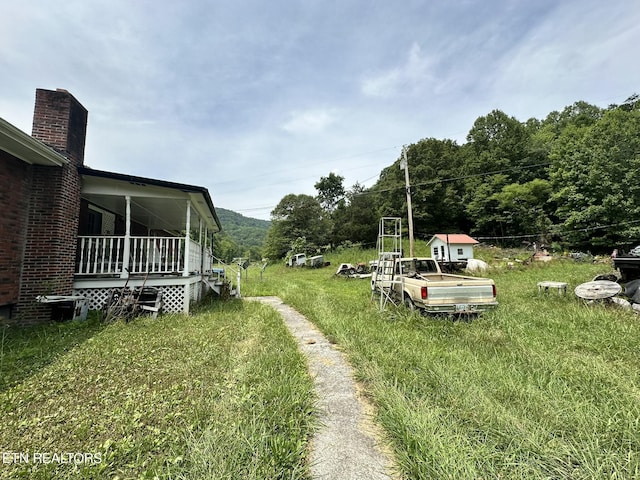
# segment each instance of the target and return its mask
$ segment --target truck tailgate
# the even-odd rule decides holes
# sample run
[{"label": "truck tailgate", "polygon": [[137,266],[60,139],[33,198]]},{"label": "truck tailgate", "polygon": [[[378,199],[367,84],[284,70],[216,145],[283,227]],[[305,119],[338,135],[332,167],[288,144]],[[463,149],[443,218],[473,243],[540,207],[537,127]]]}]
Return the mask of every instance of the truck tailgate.
[{"label": "truck tailgate", "polygon": [[484,284],[482,285],[428,285],[428,297],[425,301],[431,304],[478,304],[495,302],[494,289],[493,285]]}]

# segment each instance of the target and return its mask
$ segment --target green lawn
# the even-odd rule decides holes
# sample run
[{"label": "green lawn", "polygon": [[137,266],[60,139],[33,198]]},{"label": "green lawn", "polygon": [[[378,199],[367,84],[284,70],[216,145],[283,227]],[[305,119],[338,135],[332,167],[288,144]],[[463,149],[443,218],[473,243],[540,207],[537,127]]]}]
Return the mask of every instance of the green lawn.
[{"label": "green lawn", "polygon": [[[376,254],[354,250],[327,257],[333,266],[315,270],[268,266],[260,280],[259,268],[251,268],[242,281],[243,295],[277,295],[309,318],[348,356],[383,428],[402,477],[412,479],[547,479],[640,478],[640,317],[610,306],[584,304],[573,296],[573,287],[611,269],[608,264],[585,264],[563,261],[507,269],[501,259],[489,274],[497,283],[500,307],[470,322],[421,317],[402,308],[380,312],[371,297],[369,281],[334,277],[338,262],[368,261]],[[0,464],[0,478],[307,478],[306,451],[314,426],[312,386],[302,358],[276,312],[257,302],[212,302],[190,317],[167,315],[156,320],[144,319],[104,326],[92,321],[28,329],[0,328],[0,452],[80,452],[101,454],[98,465],[47,464],[6,461]],[[538,294],[536,283],[542,280],[567,281],[568,296]],[[492,251],[482,254],[494,260]]]},{"label": "green lawn", "polygon": [[[304,360],[275,312],[258,304],[235,301],[208,305],[192,317],[166,315],[156,320],[138,319],[128,324],[118,322],[105,327],[94,321],[25,329],[5,328],[0,332],[2,338],[0,400],[0,452],[5,453],[0,464],[0,478],[254,478],[304,478],[309,476],[305,462],[308,437],[313,425],[313,395]],[[69,457],[68,452],[94,455]],[[29,456],[13,459],[12,452]]]},{"label": "green lawn", "polygon": [[[574,287],[612,269],[606,262],[594,265],[564,261],[526,266],[518,263],[512,271],[500,260],[489,275],[497,281],[500,308],[470,322],[425,317],[391,308],[381,314],[371,299],[368,280],[334,278],[334,266],[320,270],[291,271],[279,266],[267,271],[262,279],[244,282],[247,293],[277,294],[303,313],[347,353],[377,410],[377,419],[386,432],[400,469],[406,478],[419,479],[441,478],[464,479],[547,479],[640,478],[640,319],[636,314],[608,306],[584,304],[573,295]],[[537,282],[544,280],[564,281],[569,284],[568,296],[538,294]],[[333,264],[369,260],[373,252],[362,252],[358,255],[329,257]]]}]

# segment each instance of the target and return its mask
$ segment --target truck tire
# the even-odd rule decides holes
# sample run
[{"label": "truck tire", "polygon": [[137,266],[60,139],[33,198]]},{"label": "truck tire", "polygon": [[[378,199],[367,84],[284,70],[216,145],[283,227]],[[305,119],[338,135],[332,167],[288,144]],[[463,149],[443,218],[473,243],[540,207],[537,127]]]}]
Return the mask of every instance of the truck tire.
[{"label": "truck tire", "polygon": [[417,310],[417,309],[410,296],[406,294],[404,296],[403,302],[406,307],[410,310],[413,311]]}]

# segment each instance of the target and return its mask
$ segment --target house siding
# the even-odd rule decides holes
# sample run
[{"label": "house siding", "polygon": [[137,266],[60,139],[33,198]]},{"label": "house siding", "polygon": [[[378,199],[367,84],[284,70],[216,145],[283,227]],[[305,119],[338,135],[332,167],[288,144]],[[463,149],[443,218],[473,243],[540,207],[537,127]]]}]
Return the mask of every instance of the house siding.
[{"label": "house siding", "polygon": [[[473,245],[465,244],[451,244],[447,247],[447,243],[435,238],[428,244],[433,257],[441,261],[458,261],[464,259],[470,259],[474,257]],[[463,249],[463,253],[458,255],[458,249]],[[438,254],[433,251],[437,248]],[[451,259],[448,257],[450,253]]]},{"label": "house siding", "polygon": [[24,247],[26,231],[26,213],[29,205],[29,190],[31,183],[31,167],[4,151],[0,151],[0,204],[2,208],[2,215],[0,215],[0,305],[6,316],[12,316],[13,305],[17,304],[19,298],[21,266],[24,253]]},{"label": "house siding", "polygon": [[[81,201],[83,177],[91,169],[83,169],[87,111],[72,95],[63,90],[51,91],[37,89],[32,137],[57,151],[59,155],[31,140],[16,150],[13,138],[7,135],[0,146],[0,284],[0,324],[7,323],[27,325],[53,321],[52,306],[36,301],[39,295],[85,295],[95,308],[102,305],[110,289],[115,285],[121,288],[122,279],[116,278],[98,288],[94,284],[81,288],[82,281],[75,278],[80,218],[86,221],[90,205]],[[181,311],[188,314],[190,302],[201,299],[202,287],[200,275],[186,277],[163,277],[153,281],[161,282],[167,311]],[[104,211],[104,216],[110,219],[98,229],[100,234],[122,234],[126,228],[124,219],[111,212]],[[210,209],[216,224],[221,227],[206,189],[187,186],[189,196],[193,192],[200,192]],[[131,234],[149,235],[149,227],[132,222]],[[163,181],[161,186],[181,190],[184,186]],[[5,135],[4,120],[1,133]],[[21,133],[22,140],[28,135]]]}]

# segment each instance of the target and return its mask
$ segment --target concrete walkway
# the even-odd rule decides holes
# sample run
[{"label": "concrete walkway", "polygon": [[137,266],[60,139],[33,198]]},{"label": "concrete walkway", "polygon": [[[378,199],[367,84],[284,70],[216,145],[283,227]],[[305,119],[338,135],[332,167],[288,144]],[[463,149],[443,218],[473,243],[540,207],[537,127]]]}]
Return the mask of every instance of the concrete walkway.
[{"label": "concrete walkway", "polygon": [[376,432],[376,427],[366,412],[367,406],[363,399],[358,395],[351,369],[340,352],[332,346],[324,336],[304,316],[285,304],[277,297],[251,297],[244,299],[258,301],[274,307],[282,316],[286,325],[298,343],[299,347],[307,358],[310,372],[313,378],[318,401],[320,428],[313,437],[310,454],[310,471],[314,479],[333,480],[390,480],[392,461],[380,450]]}]

